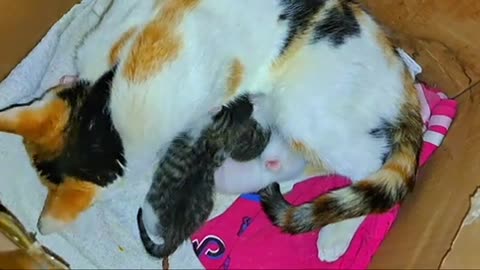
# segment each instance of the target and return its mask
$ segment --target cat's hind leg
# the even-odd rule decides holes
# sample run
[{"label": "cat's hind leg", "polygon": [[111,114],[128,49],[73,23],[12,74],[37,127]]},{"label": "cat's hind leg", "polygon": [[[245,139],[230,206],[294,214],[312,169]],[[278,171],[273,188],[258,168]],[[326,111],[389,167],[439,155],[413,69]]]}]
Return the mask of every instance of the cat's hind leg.
[{"label": "cat's hind leg", "polygon": [[319,235],[317,241],[318,257],[321,261],[330,262],[336,261],[338,259],[346,252],[355,234],[360,226],[363,222],[366,216],[358,217],[357,218],[349,219],[336,223],[330,224],[324,227],[320,230]]}]

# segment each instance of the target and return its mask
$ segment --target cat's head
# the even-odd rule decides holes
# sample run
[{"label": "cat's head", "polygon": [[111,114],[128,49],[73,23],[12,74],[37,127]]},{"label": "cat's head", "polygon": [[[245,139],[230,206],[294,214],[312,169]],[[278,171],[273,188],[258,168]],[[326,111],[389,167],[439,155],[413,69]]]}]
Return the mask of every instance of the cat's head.
[{"label": "cat's head", "polygon": [[95,83],[81,81],[72,83],[62,84],[51,88],[42,96],[24,104],[16,104],[0,110],[0,131],[15,134],[22,136],[25,147],[33,166],[37,172],[41,182],[49,190],[37,226],[41,234],[47,234],[61,230],[76,220],[80,214],[90,208],[103,188],[122,175],[125,162],[123,155],[123,147],[118,134],[112,124],[108,107],[109,93],[114,70],[106,74]]}]

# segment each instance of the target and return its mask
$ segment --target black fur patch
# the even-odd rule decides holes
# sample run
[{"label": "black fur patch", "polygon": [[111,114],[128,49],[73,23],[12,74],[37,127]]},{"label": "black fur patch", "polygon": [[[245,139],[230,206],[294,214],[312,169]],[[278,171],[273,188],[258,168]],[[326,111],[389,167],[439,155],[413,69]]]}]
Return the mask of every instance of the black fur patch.
[{"label": "black fur patch", "polygon": [[359,35],[361,31],[360,26],[350,5],[349,1],[340,1],[340,5],[327,11],[327,17],[321,20],[315,28],[314,36],[312,42],[314,43],[319,41],[322,39],[327,38],[330,43],[335,47],[337,47],[345,43],[345,40],[350,37]]},{"label": "black fur patch", "polygon": [[113,182],[117,176],[122,176],[124,172],[122,167],[126,163],[123,153],[123,146],[119,135],[113,125],[108,107],[110,95],[111,82],[116,69],[112,69],[91,86],[85,82],[81,82],[72,88],[59,94],[59,97],[67,101],[71,107],[71,115],[64,134],[66,142],[65,147],[59,155],[48,161],[38,161],[34,160],[34,164],[42,175],[54,183],[58,184],[62,182],[65,177],[72,177],[91,182],[103,187]]},{"label": "black fur patch", "polygon": [[378,185],[352,185],[351,187],[352,191],[358,195],[358,197],[363,198],[362,206],[362,210],[366,213],[382,213],[389,210],[393,207],[399,202],[401,202],[408,192],[407,186],[401,186],[397,187],[394,191],[388,190],[386,186],[380,184]]},{"label": "black fur patch", "polygon": [[289,29],[287,37],[281,50],[281,54],[288,48],[296,36],[300,35],[305,32],[308,28],[312,19],[319,11],[324,5],[327,0],[281,0],[281,4],[284,8],[284,13],[279,16],[279,20],[288,20],[289,24]]},{"label": "black fur patch", "polygon": [[232,120],[236,123],[241,123],[246,121],[252,115],[253,109],[253,105],[250,100],[249,94],[244,94],[237,97],[226,105],[222,107],[222,110],[213,117],[213,120],[218,120],[222,114],[227,112],[233,118]]},{"label": "black fur patch", "polygon": [[382,159],[382,164],[384,164],[390,155],[393,149],[393,138],[395,131],[395,126],[391,123],[385,120],[383,120],[381,124],[378,128],[373,129],[369,132],[374,138],[381,139],[385,140],[386,142],[387,147]]}]

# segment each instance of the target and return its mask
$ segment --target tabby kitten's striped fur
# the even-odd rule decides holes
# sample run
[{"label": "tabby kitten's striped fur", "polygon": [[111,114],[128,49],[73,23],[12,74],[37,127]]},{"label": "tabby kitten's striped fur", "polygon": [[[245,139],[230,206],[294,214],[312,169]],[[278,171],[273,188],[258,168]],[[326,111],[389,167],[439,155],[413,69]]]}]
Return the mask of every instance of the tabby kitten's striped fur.
[{"label": "tabby kitten's striped fur", "polygon": [[[221,166],[228,155],[234,153],[235,158],[241,160],[248,160],[259,156],[268,143],[270,132],[260,127],[256,121],[250,118],[253,108],[247,96],[242,96],[223,108],[213,119],[213,123],[203,130],[197,139],[187,131],[181,134],[173,140],[160,162],[153,178],[152,184],[147,194],[143,207],[138,210],[137,221],[141,238],[147,252],[153,256],[162,258],[170,255],[202,225],[207,219],[212,210],[214,201],[214,171]],[[148,232],[160,239],[164,243],[156,243],[150,239]]]}]

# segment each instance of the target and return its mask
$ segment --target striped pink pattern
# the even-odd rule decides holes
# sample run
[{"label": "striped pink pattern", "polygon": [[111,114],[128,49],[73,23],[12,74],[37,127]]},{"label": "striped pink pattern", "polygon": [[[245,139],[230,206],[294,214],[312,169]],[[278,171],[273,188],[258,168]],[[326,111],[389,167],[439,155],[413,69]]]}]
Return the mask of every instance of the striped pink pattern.
[{"label": "striped pink pattern", "polygon": [[[358,230],[345,254],[337,261],[329,263],[318,260],[317,239],[322,236],[317,231],[293,236],[281,232],[278,228],[274,227],[263,212],[260,205],[256,194],[246,194],[241,196],[221,215],[211,220],[192,236],[191,240],[196,254],[206,269],[366,269],[397,217],[399,206],[386,213],[368,216]],[[421,167],[429,159],[442,142],[456,114],[457,104],[454,100],[450,100],[442,93],[436,89],[428,87],[422,84],[416,84],[422,105],[422,116],[425,126],[423,147],[420,157]],[[310,201],[326,192],[350,185],[349,179],[336,175],[332,176],[313,177],[295,185],[292,190],[286,195],[286,199],[295,205]]]},{"label": "striped pink pattern", "polygon": [[420,89],[419,94],[421,95],[421,99],[425,100],[427,104],[422,104],[425,109],[425,105],[429,108],[429,112],[424,122],[426,130],[423,137],[424,142],[421,155],[420,156],[420,165],[422,166],[430,157],[441,144],[448,131],[457,111],[457,102],[448,98],[443,92],[435,88],[431,88],[423,84],[417,84],[417,89]]}]

